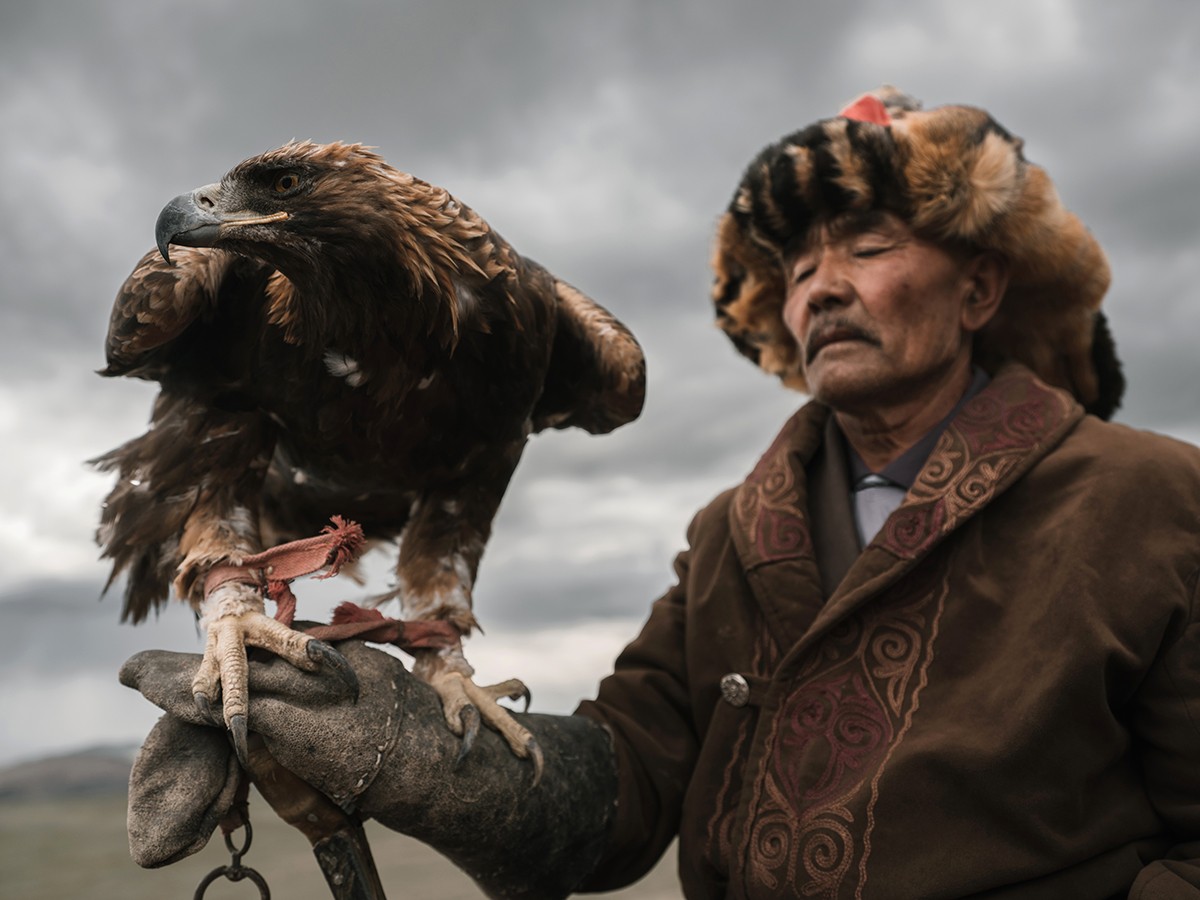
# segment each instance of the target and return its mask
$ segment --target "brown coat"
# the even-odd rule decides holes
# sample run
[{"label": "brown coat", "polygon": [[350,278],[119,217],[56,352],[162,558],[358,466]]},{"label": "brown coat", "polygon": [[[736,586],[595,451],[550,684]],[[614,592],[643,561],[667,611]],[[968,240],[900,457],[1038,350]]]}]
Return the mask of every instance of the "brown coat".
[{"label": "brown coat", "polygon": [[[622,787],[607,858],[587,886],[595,890],[625,884],[647,870],[678,833],[682,884],[688,897],[1091,898],[1135,897],[1200,897],[1200,843],[1200,629],[1194,626],[1200,577],[1200,452],[1188,445],[1086,417],[1071,397],[1012,365],[966,406],[941,438],[907,497],[827,599],[815,561],[806,469],[821,446],[828,409],[811,402],[793,417],[746,481],[699,512],[689,531],[690,548],[677,559],[678,584],[655,604],[648,622],[581,713],[608,723],[616,737]],[[750,684],[749,703],[740,707],[722,699],[720,680],[737,672]]]}]

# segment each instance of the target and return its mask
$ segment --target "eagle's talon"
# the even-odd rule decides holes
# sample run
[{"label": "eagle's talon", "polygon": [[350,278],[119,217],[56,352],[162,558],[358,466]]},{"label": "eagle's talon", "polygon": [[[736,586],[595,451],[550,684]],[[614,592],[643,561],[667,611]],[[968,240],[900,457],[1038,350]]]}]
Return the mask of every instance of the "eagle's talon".
[{"label": "eagle's talon", "polygon": [[211,702],[206,693],[198,691],[193,694],[194,704],[202,717],[211,722],[216,722],[217,718],[214,716]]},{"label": "eagle's talon", "polygon": [[248,759],[248,726],[246,716],[239,714],[235,714],[230,718],[228,727],[236,753],[240,763],[245,766]]},{"label": "eagle's talon", "polygon": [[525,744],[525,749],[533,765],[534,771],[534,775],[531,787],[536,787],[540,781],[544,770],[544,758],[542,750],[534,737],[530,736]]},{"label": "eagle's talon", "polygon": [[496,731],[517,758],[530,759],[534,768],[534,786],[539,782],[544,765],[542,751],[529,731],[516,720],[517,711],[498,703],[501,698],[513,700],[524,698],[527,710],[531,699],[531,692],[523,682],[516,678],[489,685],[478,685],[471,679],[471,669],[459,651],[454,653],[418,651],[412,673],[432,687],[441,701],[447,724],[452,733],[463,735],[456,765],[460,764],[470,750],[482,723]]},{"label": "eagle's talon", "polygon": [[306,648],[306,652],[309,659],[326,667],[347,687],[356,702],[359,695],[359,682],[353,668],[345,656],[330,645],[317,639],[309,639]]},{"label": "eagle's talon", "polygon": [[459,719],[462,730],[462,739],[458,755],[455,764],[456,768],[460,765],[472,749],[479,732],[481,720],[478,708],[471,704],[466,704],[459,713]]},{"label": "eagle's talon", "polygon": [[518,693],[514,695],[510,694],[510,699],[514,700],[521,699],[525,702],[522,709],[523,713],[528,712],[531,702],[531,692],[528,687],[522,684],[522,690]]}]

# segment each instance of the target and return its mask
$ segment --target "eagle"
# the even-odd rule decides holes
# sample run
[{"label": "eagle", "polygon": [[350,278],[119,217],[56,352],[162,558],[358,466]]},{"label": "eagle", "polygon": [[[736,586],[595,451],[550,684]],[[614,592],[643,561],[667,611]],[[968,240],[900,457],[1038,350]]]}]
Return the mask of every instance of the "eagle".
[{"label": "eagle", "polygon": [[173,593],[196,609],[207,631],[206,648],[192,691],[203,709],[221,696],[223,716],[240,756],[246,751],[246,645],[265,648],[307,670],[345,663],[336,651],[266,615],[261,586],[237,579],[212,585],[209,574],[283,541],[313,535],[335,514],[359,522],[368,538],[398,542],[394,587],[383,599],[398,598],[404,618],[449,623],[453,639],[447,648],[414,651],[413,671],[440,695],[448,724],[467,752],[482,718],[540,772],[542,751],[497,699],[529,694],[517,678],[490,687],[475,684],[460,641],[478,626],[471,599],[479,564],[502,498],[531,433],[576,426],[594,434],[609,432],[639,416],[645,393],[645,358],[632,333],[603,307],[518,252],[471,209],[444,190],[390,166],[375,150],[356,143],[295,141],[237,164],[220,181],[178,196],[163,208],[156,225],[156,248],[143,257],[117,293],[107,335],[105,376],[131,376],[159,383],[148,430],[94,461],[117,479],[102,508],[96,539],[113,565],[109,584],[126,575],[122,621],[141,622]]}]

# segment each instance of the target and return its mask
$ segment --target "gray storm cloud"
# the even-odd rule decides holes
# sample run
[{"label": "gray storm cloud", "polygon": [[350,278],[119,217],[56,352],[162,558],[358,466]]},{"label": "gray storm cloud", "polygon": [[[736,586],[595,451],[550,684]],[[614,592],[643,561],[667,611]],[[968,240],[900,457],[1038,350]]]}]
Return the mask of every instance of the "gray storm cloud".
[{"label": "gray storm cloud", "polygon": [[[190,611],[172,606],[154,629],[118,627],[119,598],[96,601],[105,574],[90,540],[106,481],[81,462],[138,433],[147,419],[152,386],[97,379],[109,307],[121,281],[152,243],[154,218],[167,198],[214,179],[241,159],[295,137],[372,143],[394,164],[454,191],[521,249],[605,304],[632,327],[647,350],[650,384],[643,420],[609,437],[549,433],[536,439],[510,489],[481,569],[478,603],[489,632],[471,647],[473,661],[496,659],[498,677],[520,674],[557,709],[590,688],[671,577],[670,562],[694,509],[746,473],[789,412],[802,401],[744,363],[710,323],[708,262],[713,226],[746,164],[761,146],[887,81],[931,103],[966,102],[983,106],[1026,141],[1027,156],[1048,168],[1066,202],[1095,232],[1111,257],[1115,280],[1106,304],[1131,384],[1121,420],[1200,441],[1200,391],[1195,391],[1200,183],[1193,171],[1200,121],[1192,112],[1200,68],[1200,7],[1163,0],[1132,5],[1073,2],[750,3],[682,2],[579,4],[450,0],[434,3],[65,2],[7,5],[0,12],[0,395],[0,616],[10,653],[0,655],[0,718],[10,721],[50,705],[62,720],[46,738],[0,736],[0,760],[62,746],[136,737],[152,719],[115,682],[116,668],[132,650],[149,645],[196,646]],[[300,584],[301,613],[321,617],[338,595],[361,596],[369,587]],[[387,557],[370,564],[373,581],[387,582]]]}]

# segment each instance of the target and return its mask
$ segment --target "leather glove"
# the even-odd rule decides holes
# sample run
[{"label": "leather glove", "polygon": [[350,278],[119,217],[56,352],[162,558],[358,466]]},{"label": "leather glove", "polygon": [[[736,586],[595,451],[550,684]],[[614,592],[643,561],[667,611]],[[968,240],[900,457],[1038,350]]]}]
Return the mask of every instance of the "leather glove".
[{"label": "leather glove", "polygon": [[[355,640],[338,646],[357,674],[361,690],[356,703],[344,682],[324,672],[308,673],[275,658],[249,663],[249,729],[260,736],[274,759],[344,809],[429,843],[467,872],[489,896],[501,897],[563,897],[593,871],[600,858],[616,797],[615,757],[605,728],[579,716],[519,715],[544,751],[545,768],[535,787],[533,765],[514,756],[500,737],[485,727],[468,754],[459,762],[460,740],[447,729],[437,695],[409,673],[398,659]],[[131,852],[137,864],[151,868],[173,862],[201,849],[232,806],[241,772],[221,720],[202,714],[192,699],[192,682],[201,656],[148,650],[134,656],[121,668],[120,682],[136,689],[166,711],[144,744],[131,773],[128,823]]]}]

